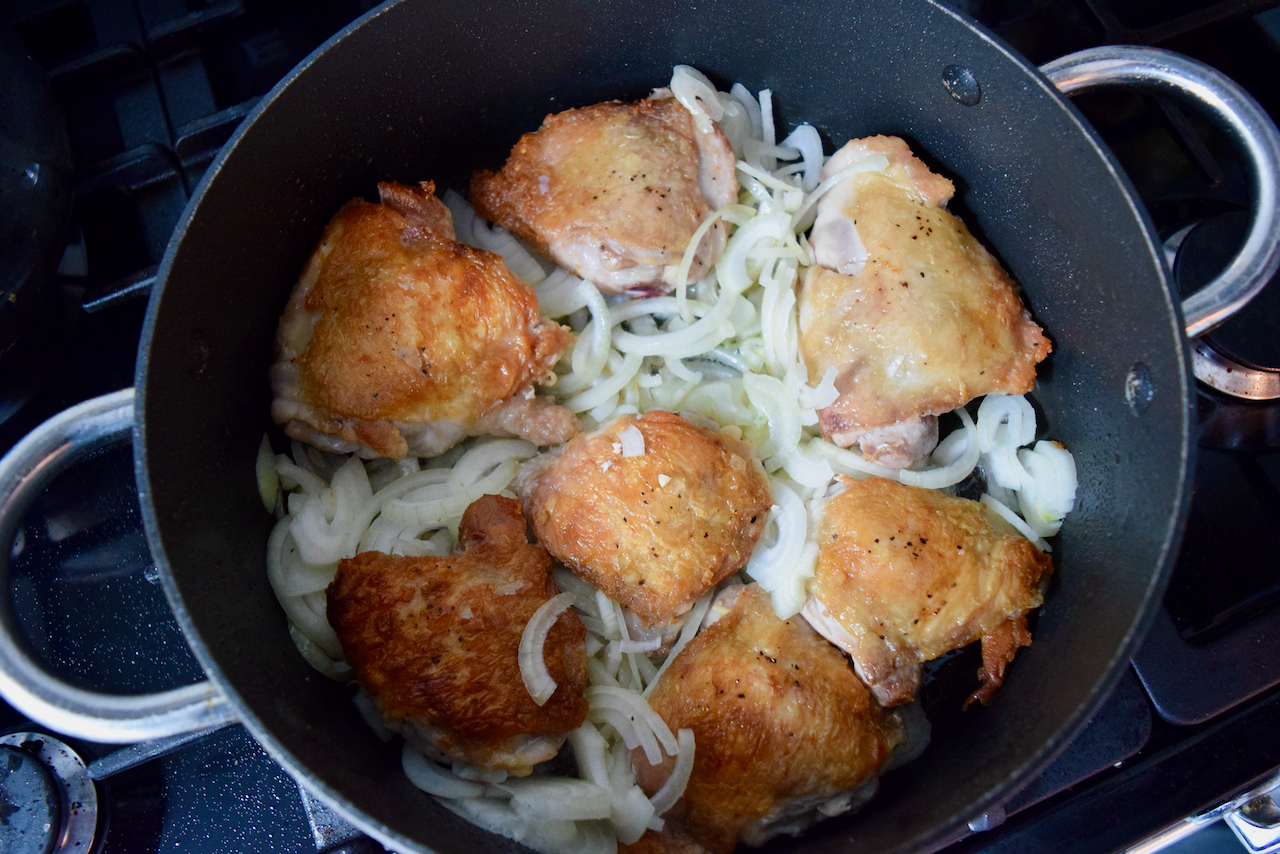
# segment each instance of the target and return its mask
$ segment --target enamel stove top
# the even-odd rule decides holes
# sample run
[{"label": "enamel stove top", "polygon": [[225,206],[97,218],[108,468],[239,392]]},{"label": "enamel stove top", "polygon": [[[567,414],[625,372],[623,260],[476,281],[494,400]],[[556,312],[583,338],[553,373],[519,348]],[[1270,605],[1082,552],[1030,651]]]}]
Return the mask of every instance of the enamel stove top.
[{"label": "enamel stove top", "polygon": [[[50,78],[73,144],[76,193],[63,263],[32,326],[0,359],[0,454],[43,420],[75,403],[131,384],[146,295],[168,239],[200,175],[258,99],[312,49],[375,4],[365,0],[12,0],[0,12]],[[946,851],[1055,851],[1118,852],[1244,794],[1272,777],[1280,760],[1280,466],[1280,403],[1238,399],[1204,386],[1198,399],[1202,433],[1191,516],[1180,560],[1149,639],[1107,704],[1047,771]],[[0,767],[12,767],[0,793],[0,850],[19,852],[312,852],[381,850],[303,792],[237,725],[198,738],[126,747],[91,744],[45,732],[0,703]],[[165,604],[139,522],[129,446],[123,442],[59,477],[24,519],[8,578],[15,617],[50,670],[78,685],[128,692],[149,691],[197,682],[201,674]],[[958,0],[956,4],[1037,63],[1098,43],[1147,43],[1178,50],[1216,66],[1250,90],[1274,116],[1280,114],[1280,11],[1256,17],[1280,1]],[[1174,105],[1101,92],[1076,101],[1130,173],[1163,240],[1186,249],[1174,265],[1183,288],[1195,288],[1233,251],[1247,204],[1241,168],[1223,142]],[[1239,365],[1251,374],[1243,387],[1255,394],[1280,377],[1280,291],[1272,290],[1206,341],[1204,361],[1231,383]]]}]

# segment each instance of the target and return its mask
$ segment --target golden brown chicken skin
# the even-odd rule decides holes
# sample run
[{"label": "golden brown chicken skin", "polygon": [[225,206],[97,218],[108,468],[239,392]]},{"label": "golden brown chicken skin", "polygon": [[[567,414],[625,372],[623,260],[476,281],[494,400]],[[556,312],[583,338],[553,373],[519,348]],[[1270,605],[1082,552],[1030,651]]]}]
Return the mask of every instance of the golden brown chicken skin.
[{"label": "golden brown chicken skin", "polygon": [[1026,394],[1034,385],[1036,366],[1051,350],[1050,344],[1024,308],[1016,286],[994,258],[944,206],[955,190],[950,181],[929,171],[899,138],[878,136],[850,142],[824,166],[824,179],[867,157],[884,154],[890,162],[885,172],[863,172],[843,181],[820,201],[811,240],[816,264],[805,275],[799,301],[802,358],[814,383],[834,366],[839,399],[819,412],[823,435],[843,447],[859,442],[866,457],[889,466],[905,467],[929,454],[938,439],[935,417],[987,393]]},{"label": "golden brown chicken skin", "polygon": [[340,639],[346,659],[390,726],[431,757],[505,771],[517,776],[529,775],[534,764],[554,757],[568,733],[583,723],[589,706],[583,695],[587,680],[585,629],[572,611],[562,613],[550,630],[543,656],[557,688],[544,705],[537,706],[524,685],[517,660],[523,628],[539,607],[558,592],[550,576],[551,559],[543,549],[527,542],[525,521],[517,500],[489,494],[471,504],[461,520],[459,546],[463,549],[450,557],[407,557],[368,552],[340,562],[337,576],[328,589],[328,617]]},{"label": "golden brown chicken skin", "polygon": [[[825,815],[835,815],[849,807],[851,796],[866,797],[894,748],[905,741],[905,728],[898,714],[881,708],[850,668],[846,657],[798,618],[782,621],[775,615],[769,595],[754,584],[742,588],[730,610],[686,645],[656,684],[648,701],[673,731],[693,729],[695,746],[693,770],[683,797],[666,814],[669,825],[714,854],[729,854],[739,841],[757,845],[780,832],[797,833]],[[633,751],[639,784],[651,795],[665,780],[674,761],[655,767]]]},{"label": "golden brown chicken skin", "polygon": [[576,418],[567,410],[533,394],[534,383],[545,380],[570,340],[570,333],[539,315],[535,294],[509,272],[498,255],[455,242],[450,213],[433,194],[434,185],[425,181],[419,188],[380,183],[381,204],[349,201],[328,225],[280,320],[271,377],[274,395],[272,417],[289,435],[331,451],[397,458],[436,455],[470,434],[517,435],[541,445],[563,442],[577,432]]},{"label": "golden brown chicken skin", "polygon": [[[537,540],[571,569],[652,626],[682,615],[703,593],[744,565],[762,532],[771,500],[766,476],[749,447],[714,430],[696,426],[674,413],[655,411],[640,417],[625,416],[597,431],[578,436],[564,447],[525,464],[516,482]],[[635,430],[643,437],[643,453],[624,457],[622,433]]]},{"label": "golden brown chicken skin", "polygon": [[[633,103],[607,102],[547,116],[539,130],[522,136],[500,173],[478,171],[472,182],[471,201],[480,215],[511,229],[561,265],[609,292],[663,292],[675,287],[678,268],[697,228],[710,212],[737,200],[734,153],[718,127],[705,134],[697,129],[689,112],[670,94]],[[698,280],[718,258],[727,240],[723,224],[715,223],[702,241],[686,281]]]},{"label": "golden brown chicken skin", "polygon": [[983,646],[982,686],[973,697],[985,703],[1003,679],[1004,667],[1030,639],[1025,614],[1043,603],[1042,591],[1052,570],[1052,560],[1010,529],[980,503],[879,478],[845,482],[845,490],[827,502],[816,533],[820,552],[803,614],[817,630],[850,655],[859,674],[885,706],[909,703],[920,681],[920,664],[981,639]]}]

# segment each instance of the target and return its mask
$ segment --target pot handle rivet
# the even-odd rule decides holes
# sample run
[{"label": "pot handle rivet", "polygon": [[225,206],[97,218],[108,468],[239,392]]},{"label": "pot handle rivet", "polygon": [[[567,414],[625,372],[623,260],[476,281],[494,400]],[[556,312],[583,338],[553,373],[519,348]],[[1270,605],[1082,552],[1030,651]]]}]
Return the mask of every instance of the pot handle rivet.
[{"label": "pot handle rivet", "polygon": [[1134,415],[1141,415],[1148,407],[1154,396],[1154,386],[1148,366],[1142,362],[1136,362],[1127,374],[1124,387],[1125,398],[1127,403]]},{"label": "pot handle rivet", "polygon": [[1180,54],[1156,48],[1124,46],[1104,46],[1073,53],[1039,68],[1058,90],[1068,95],[1094,88],[1117,85],[1134,86],[1180,97],[1204,106],[1247,156],[1252,186],[1252,225],[1243,245],[1228,267],[1204,288],[1184,300],[1182,306],[1187,336],[1195,338],[1222,323],[1256,295],[1280,267],[1280,133],[1254,99],[1233,81],[1214,69]]},{"label": "pot handle rivet", "polygon": [[942,83],[953,99],[965,106],[975,106],[981,99],[981,86],[971,70],[963,66],[952,64],[943,69]]},{"label": "pot handle rivet", "polygon": [[[15,708],[56,732],[103,743],[137,742],[212,728],[236,721],[235,714],[219,690],[208,681],[166,691],[140,695],[108,695],[82,689],[54,677],[33,660],[23,646],[11,608],[0,604],[0,694]],[[134,390],[130,388],[87,401],[60,413],[38,427],[0,459],[0,570],[0,588],[6,587],[10,549],[16,538],[18,525],[29,504],[55,476],[91,451],[102,448],[130,433],[134,422]]]}]

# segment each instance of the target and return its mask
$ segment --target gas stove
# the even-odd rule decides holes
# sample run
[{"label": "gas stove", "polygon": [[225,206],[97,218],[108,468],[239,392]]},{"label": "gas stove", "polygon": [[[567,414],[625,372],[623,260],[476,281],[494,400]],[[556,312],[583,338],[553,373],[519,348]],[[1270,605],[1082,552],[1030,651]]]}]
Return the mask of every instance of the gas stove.
[{"label": "gas stove", "polygon": [[[947,852],[1056,851],[1105,852],[1155,849],[1271,787],[1280,764],[1280,401],[1280,289],[1273,288],[1195,347],[1201,434],[1190,519],[1177,566],[1150,636],[1108,702],[1058,759],[999,809],[977,819]],[[366,0],[11,0],[0,17],[48,76],[71,141],[75,192],[60,265],[25,333],[0,356],[0,454],[48,417],[80,401],[131,385],[148,290],[168,240],[199,178],[258,99],[311,50],[376,4]],[[175,848],[201,852],[312,852],[381,850],[299,787],[240,727],[126,747],[89,743],[43,730],[0,703],[0,750],[24,796],[16,811],[0,801],[0,850],[150,853]],[[23,517],[7,576],[13,617],[48,670],[76,685],[128,694],[192,684],[203,677],[166,605],[139,521],[128,440],[121,440],[58,477]],[[1204,60],[1244,85],[1274,117],[1280,115],[1280,19],[1279,0],[1166,0],[956,0],[952,5],[976,18],[1036,64],[1099,43],[1155,44]],[[1145,201],[1183,291],[1190,293],[1223,266],[1243,235],[1248,198],[1244,169],[1217,132],[1176,104],[1126,93],[1098,92],[1076,102],[1116,154]]]}]

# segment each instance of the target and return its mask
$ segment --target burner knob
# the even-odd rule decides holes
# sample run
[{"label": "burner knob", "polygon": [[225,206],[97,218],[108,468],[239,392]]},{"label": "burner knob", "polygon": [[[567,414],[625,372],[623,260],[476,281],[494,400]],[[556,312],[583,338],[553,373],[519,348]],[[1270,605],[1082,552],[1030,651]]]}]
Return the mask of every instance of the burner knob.
[{"label": "burner knob", "polygon": [[48,854],[53,851],[62,825],[61,804],[54,777],[37,757],[16,746],[0,745],[0,851],[16,854]]}]

